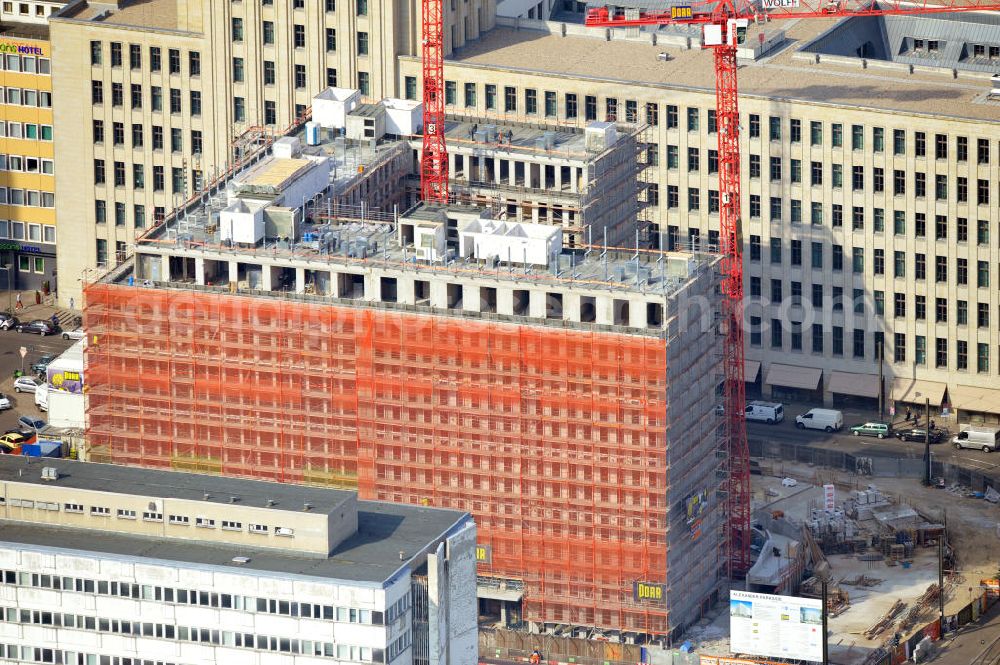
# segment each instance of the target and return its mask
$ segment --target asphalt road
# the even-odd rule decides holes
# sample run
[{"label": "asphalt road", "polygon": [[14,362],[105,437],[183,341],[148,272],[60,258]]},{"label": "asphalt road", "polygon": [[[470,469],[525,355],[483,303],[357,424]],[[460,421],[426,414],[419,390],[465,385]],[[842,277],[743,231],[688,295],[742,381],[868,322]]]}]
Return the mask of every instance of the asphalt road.
[{"label": "asphalt road", "polygon": [[[893,437],[882,440],[872,437],[850,435],[849,427],[867,420],[878,420],[877,414],[844,411],[844,429],[838,433],[830,433],[814,430],[799,430],[795,428],[794,416],[808,409],[807,405],[800,410],[786,406],[786,416],[784,421],[775,425],[750,422],[747,427],[749,437],[838,450],[861,456],[912,459],[923,459],[924,443],[900,441]],[[940,444],[931,444],[932,457],[937,461],[953,463],[983,472],[988,471],[1000,471],[1000,452],[988,453],[968,449],[956,450],[946,441]]]},{"label": "asphalt road", "polygon": [[0,432],[15,427],[17,419],[20,415],[30,415],[47,420],[46,415],[34,405],[34,395],[29,393],[13,393],[12,384],[14,371],[21,368],[20,347],[28,349],[24,361],[25,372],[30,374],[30,365],[45,354],[58,355],[75,342],[72,340],[65,340],[59,335],[41,337],[39,335],[0,330],[0,391],[10,399],[13,408],[0,413]]}]

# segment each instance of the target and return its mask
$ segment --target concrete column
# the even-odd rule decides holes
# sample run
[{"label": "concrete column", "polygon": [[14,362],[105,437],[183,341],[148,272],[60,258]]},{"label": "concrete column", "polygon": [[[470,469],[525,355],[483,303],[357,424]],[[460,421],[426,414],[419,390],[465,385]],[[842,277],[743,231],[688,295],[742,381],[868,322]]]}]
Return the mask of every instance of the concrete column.
[{"label": "concrete column", "polygon": [[629,301],[629,326],[632,327],[642,328],[646,327],[647,321],[647,308],[646,301],[632,297]]},{"label": "concrete column", "polygon": [[481,298],[480,287],[470,284],[465,284],[463,287],[463,305],[462,310],[467,311],[477,312],[481,311]]},{"label": "concrete column", "polygon": [[331,271],[330,279],[329,296],[338,298],[344,296],[341,292],[341,282],[339,273]]},{"label": "concrete column", "polygon": [[509,288],[498,287],[497,292],[497,313],[504,315],[513,315],[513,289]]},{"label": "concrete column", "polygon": [[563,299],[563,318],[568,321],[581,322],[581,298],[578,294],[566,293]]},{"label": "concrete column", "polygon": [[400,303],[413,305],[415,302],[415,290],[414,279],[406,276],[400,276],[397,280],[397,301]]},{"label": "concrete column", "polygon": [[430,306],[445,309],[447,308],[447,283],[440,280],[431,280],[430,285]]},{"label": "concrete column", "polygon": [[273,287],[272,285],[273,267],[265,264],[261,266],[261,290],[266,291],[271,291]]},{"label": "concrete column", "polygon": [[195,260],[195,283],[198,285],[205,285],[205,271],[204,258],[196,257]]},{"label": "concrete column", "polygon": [[603,325],[614,325],[613,297],[597,295],[596,300],[596,323]]},{"label": "concrete column", "polygon": [[306,284],[305,283],[305,268],[295,268],[295,293],[304,293]]},{"label": "concrete column", "polygon": [[170,257],[166,255],[161,256],[161,280],[164,282],[170,282],[172,278],[170,270]]},{"label": "concrete column", "polygon": [[381,285],[380,276],[379,276],[368,273],[364,275],[364,293],[362,299],[369,301],[379,301],[381,297]]},{"label": "concrete column", "polygon": [[228,267],[229,281],[234,283],[238,282],[238,261],[228,261]]},{"label": "concrete column", "polygon": [[543,290],[535,290],[530,290],[529,315],[530,316],[544,319],[546,315],[546,292]]}]

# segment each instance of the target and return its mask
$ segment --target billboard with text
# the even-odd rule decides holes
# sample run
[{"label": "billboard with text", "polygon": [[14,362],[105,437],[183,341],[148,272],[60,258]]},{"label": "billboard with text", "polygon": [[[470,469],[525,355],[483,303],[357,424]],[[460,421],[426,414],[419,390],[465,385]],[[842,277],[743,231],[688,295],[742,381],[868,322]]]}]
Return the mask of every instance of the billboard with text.
[{"label": "billboard with text", "polygon": [[811,661],[822,662],[822,605],[820,600],[731,590],[730,595],[730,620],[731,650],[736,653]]}]

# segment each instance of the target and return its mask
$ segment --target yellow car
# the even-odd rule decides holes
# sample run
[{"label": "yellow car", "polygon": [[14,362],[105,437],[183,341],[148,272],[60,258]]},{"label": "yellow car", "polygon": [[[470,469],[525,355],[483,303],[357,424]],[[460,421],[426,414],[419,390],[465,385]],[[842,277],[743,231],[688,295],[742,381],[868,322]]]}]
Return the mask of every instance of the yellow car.
[{"label": "yellow car", "polygon": [[16,431],[0,435],[0,454],[15,454],[19,452],[21,445],[29,441],[29,437]]}]

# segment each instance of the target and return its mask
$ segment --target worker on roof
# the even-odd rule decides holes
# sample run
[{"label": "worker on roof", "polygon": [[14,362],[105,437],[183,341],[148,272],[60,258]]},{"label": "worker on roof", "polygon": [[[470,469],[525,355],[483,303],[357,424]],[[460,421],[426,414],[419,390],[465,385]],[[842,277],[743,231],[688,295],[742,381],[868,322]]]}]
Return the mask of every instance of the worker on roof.
[{"label": "worker on roof", "polygon": [[529,659],[529,663],[532,665],[539,665],[541,660],[541,656],[538,650],[534,649]]}]

